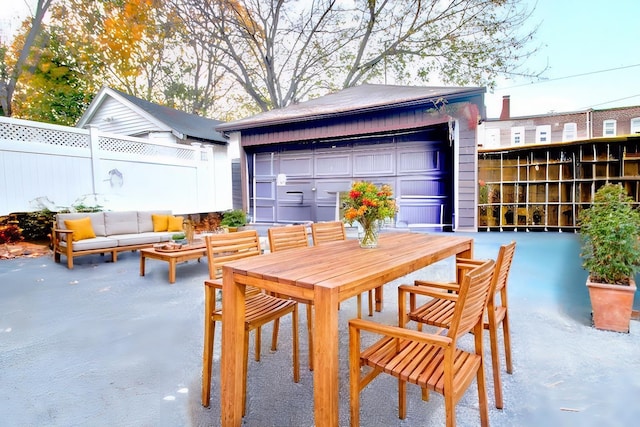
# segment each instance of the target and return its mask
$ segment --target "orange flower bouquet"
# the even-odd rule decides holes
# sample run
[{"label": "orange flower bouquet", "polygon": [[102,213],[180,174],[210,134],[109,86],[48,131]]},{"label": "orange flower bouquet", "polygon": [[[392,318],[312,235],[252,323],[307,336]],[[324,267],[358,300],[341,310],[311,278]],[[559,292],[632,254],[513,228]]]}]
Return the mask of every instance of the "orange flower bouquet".
[{"label": "orange flower bouquet", "polygon": [[353,182],[348,198],[344,202],[345,214],[345,221],[351,225],[356,220],[362,228],[362,233],[359,237],[361,246],[367,248],[372,248],[377,246],[377,241],[379,222],[388,218],[393,218],[397,211],[397,207],[391,187],[385,184],[379,187],[370,182],[363,181]]}]

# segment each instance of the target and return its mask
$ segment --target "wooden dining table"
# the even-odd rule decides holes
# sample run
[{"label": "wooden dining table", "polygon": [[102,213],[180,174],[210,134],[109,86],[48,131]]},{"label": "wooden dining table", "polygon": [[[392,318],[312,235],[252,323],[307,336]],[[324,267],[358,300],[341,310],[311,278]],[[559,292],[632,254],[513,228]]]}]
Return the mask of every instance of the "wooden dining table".
[{"label": "wooden dining table", "polygon": [[[339,426],[339,333],[338,326],[340,302],[442,260],[453,256],[473,257],[473,238],[445,233],[432,234],[401,232],[381,233],[377,249],[360,249],[357,239],[345,240],[324,245],[294,249],[271,253],[249,259],[232,262],[223,267],[223,281],[224,305],[222,326],[221,379],[221,426],[240,426],[242,422],[243,400],[242,392],[243,374],[244,311],[244,287],[249,285],[292,297],[312,300],[314,304],[314,395],[315,425],[319,427],[326,426]],[[274,406],[279,403],[274,399]]]}]

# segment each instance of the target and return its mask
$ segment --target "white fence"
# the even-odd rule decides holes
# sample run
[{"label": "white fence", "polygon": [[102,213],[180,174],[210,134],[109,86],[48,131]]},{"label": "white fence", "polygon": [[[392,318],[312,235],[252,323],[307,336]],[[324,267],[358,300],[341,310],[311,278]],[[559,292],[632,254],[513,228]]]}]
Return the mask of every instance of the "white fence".
[{"label": "white fence", "polygon": [[99,132],[96,128],[86,129],[59,126],[10,118],[0,117],[0,214],[38,210],[42,208],[70,207],[79,204],[90,206],[100,205],[109,210],[137,210],[170,209],[175,213],[196,213],[223,211],[232,208],[231,162],[225,146],[192,146],[154,142],[144,139]]}]

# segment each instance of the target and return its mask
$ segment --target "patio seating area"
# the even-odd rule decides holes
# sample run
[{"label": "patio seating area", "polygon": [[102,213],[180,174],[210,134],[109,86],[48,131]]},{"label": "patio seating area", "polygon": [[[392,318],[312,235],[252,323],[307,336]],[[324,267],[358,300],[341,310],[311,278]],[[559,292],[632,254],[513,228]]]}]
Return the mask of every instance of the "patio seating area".
[{"label": "patio seating area", "polygon": [[[6,426],[50,426],[88,425],[97,426],[220,426],[220,335],[215,336],[210,408],[201,406],[204,294],[204,281],[210,277],[205,261],[177,265],[178,277],[173,285],[168,284],[166,263],[149,264],[143,278],[139,274],[140,253],[122,252],[116,264],[97,254],[76,259],[73,271],[54,263],[53,257],[0,260],[0,418]],[[632,321],[630,334],[599,331],[591,327],[589,300],[579,254],[578,235],[571,233],[452,233],[474,237],[474,259],[495,258],[501,245],[516,240],[517,248],[509,277],[509,304],[513,374],[502,374],[503,410],[495,409],[489,350],[489,333],[484,333],[489,420],[491,426],[626,426],[635,424],[640,412],[636,401],[640,383],[640,322]],[[245,426],[312,426],[314,422],[313,378],[316,370],[300,369],[300,382],[291,381],[291,318],[286,315],[281,321],[277,352],[270,352],[270,340],[263,340],[260,363],[249,357]],[[364,426],[445,426],[445,412],[442,396],[434,392],[427,403],[421,400],[420,388],[407,386],[407,418],[398,420],[397,381],[390,376],[380,376],[360,393],[360,423]],[[451,258],[384,285],[384,310],[364,317],[382,323],[397,324],[397,285],[418,280],[448,280],[456,273]],[[340,303],[340,425],[349,425],[348,321],[357,315],[357,300],[353,297]],[[478,398],[474,383],[456,406],[459,426],[479,425]],[[303,361],[308,350],[307,333],[300,333],[300,353]],[[306,316],[299,316],[300,330],[306,328]],[[263,326],[263,336],[270,336],[271,325]],[[640,309],[640,299],[637,295],[634,309]],[[473,336],[462,338],[473,344]],[[248,351],[253,354],[253,338]]]}]

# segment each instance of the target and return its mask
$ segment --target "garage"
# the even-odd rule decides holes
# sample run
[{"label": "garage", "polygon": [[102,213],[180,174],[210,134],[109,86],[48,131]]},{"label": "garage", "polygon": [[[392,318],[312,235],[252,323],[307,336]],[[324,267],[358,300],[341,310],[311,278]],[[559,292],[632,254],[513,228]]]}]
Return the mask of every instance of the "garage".
[{"label": "garage", "polygon": [[278,222],[327,221],[336,219],[339,193],[348,191],[353,181],[363,180],[392,185],[400,209],[395,222],[401,225],[451,227],[453,188],[450,176],[452,154],[447,131],[441,126],[428,131],[412,132],[391,136],[364,138],[356,140],[342,140],[313,144],[309,147],[292,144],[278,145],[278,151],[254,152],[250,158],[253,180],[251,184],[252,215],[256,222]]},{"label": "garage", "polygon": [[433,227],[445,230],[475,229],[475,183],[477,162],[475,128],[481,116],[484,88],[431,88],[378,85],[362,85],[320,98],[222,125],[216,129],[226,133],[240,148],[240,162],[242,170],[243,206],[254,222],[291,223],[332,220],[338,217],[339,195],[349,189],[353,181],[363,180],[392,185],[400,210],[392,225],[399,227]]}]

